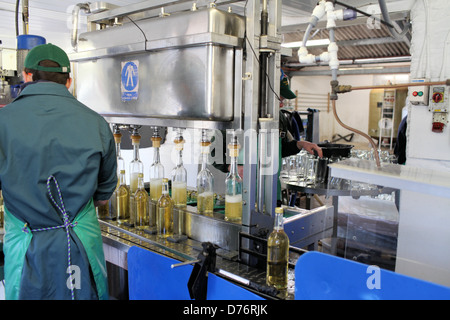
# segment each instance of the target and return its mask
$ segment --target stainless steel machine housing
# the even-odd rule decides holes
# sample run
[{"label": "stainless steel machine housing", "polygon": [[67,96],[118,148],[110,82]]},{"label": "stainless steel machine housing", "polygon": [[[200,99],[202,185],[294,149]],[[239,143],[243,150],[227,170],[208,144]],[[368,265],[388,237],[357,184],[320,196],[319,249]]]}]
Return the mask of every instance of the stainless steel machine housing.
[{"label": "stainless steel machine housing", "polygon": [[[234,116],[235,76],[235,65],[241,62],[236,59],[236,48],[242,44],[245,26],[243,17],[214,8],[178,13],[162,18],[158,17],[125,23],[123,25],[79,34],[78,53],[71,55],[72,61],[77,61],[78,74],[76,95],[78,99],[105,117],[121,117],[120,123],[129,124],[146,124],[145,119],[153,118],[197,120],[232,121]],[[137,98],[124,101],[121,97],[121,76],[122,64],[126,61],[138,61],[139,85]],[[127,15],[122,21],[130,20]]]}]

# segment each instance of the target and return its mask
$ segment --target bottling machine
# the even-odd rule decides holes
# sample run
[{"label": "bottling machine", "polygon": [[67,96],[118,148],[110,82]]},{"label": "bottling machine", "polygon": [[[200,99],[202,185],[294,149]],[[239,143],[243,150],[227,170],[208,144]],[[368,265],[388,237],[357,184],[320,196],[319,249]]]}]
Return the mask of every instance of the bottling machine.
[{"label": "bottling machine", "polygon": [[[264,245],[259,242],[272,230],[274,211],[277,201],[279,133],[278,128],[278,98],[281,56],[281,38],[278,33],[281,17],[281,0],[247,1],[235,7],[241,11],[235,14],[231,8],[232,2],[184,1],[162,0],[143,2],[122,7],[111,6],[103,2],[77,5],[74,10],[72,43],[75,53],[70,55],[76,74],[75,92],[77,99],[102,115],[116,128],[138,127],[143,126],[181,128],[227,132],[226,139],[237,136],[243,156],[242,224],[226,221],[222,214],[216,212],[211,216],[198,214],[195,206],[189,205],[184,209],[187,239],[176,243],[156,239],[153,235],[120,225],[110,220],[100,220],[104,239],[106,259],[122,269],[130,269],[130,262],[123,257],[130,247],[137,246],[167,255],[180,261],[194,263],[202,248],[201,244],[212,243],[217,249],[217,269],[245,278],[252,277],[252,281],[264,287],[265,281],[264,272],[252,272],[259,266],[258,258],[264,257]],[[285,225],[292,247],[300,248],[313,245],[322,238],[330,236],[333,231],[333,207],[325,206],[311,210],[286,209]],[[81,11],[87,13],[88,31],[79,32],[78,22]],[[122,284],[119,292],[127,285]]]}]

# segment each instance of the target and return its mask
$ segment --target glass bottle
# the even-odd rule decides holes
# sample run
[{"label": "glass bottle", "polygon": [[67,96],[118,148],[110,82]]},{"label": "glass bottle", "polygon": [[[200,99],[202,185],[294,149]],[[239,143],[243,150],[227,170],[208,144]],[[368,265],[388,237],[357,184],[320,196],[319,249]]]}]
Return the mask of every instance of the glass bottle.
[{"label": "glass bottle", "polygon": [[162,238],[166,238],[173,235],[173,202],[169,195],[168,179],[163,177],[162,182],[162,194],[157,203],[156,210],[157,208],[157,219],[156,223],[157,227],[157,233],[158,237]]},{"label": "glass bottle", "polygon": [[138,133],[136,128],[134,128],[131,137],[133,149],[133,159],[130,163],[129,169],[130,173],[130,218],[128,224],[131,226],[133,226],[136,220],[136,215],[134,203],[134,196],[138,186],[138,178],[140,174],[143,174],[144,170],[143,164],[140,159],[139,152],[140,141],[141,137]]},{"label": "glass bottle", "polygon": [[108,219],[110,218],[109,201],[108,199],[108,201],[106,204],[102,205],[96,207],[97,217],[99,219]]},{"label": "glass bottle", "polygon": [[122,135],[118,126],[116,124],[114,127],[114,137],[116,148],[117,175],[118,179],[116,187],[113,194],[110,199],[110,218],[112,219],[116,218],[117,212],[117,198],[116,193],[119,187],[120,183],[119,175],[122,170],[125,171],[125,162],[121,155],[121,141]]},{"label": "glass bottle", "polygon": [[144,184],[143,174],[141,172],[138,176],[138,182],[137,189],[134,195],[133,201],[133,205],[135,214],[135,219],[134,223],[135,227],[140,230],[144,230],[148,226],[149,222],[149,208],[148,195],[145,189]]},{"label": "glass bottle", "polygon": [[180,128],[177,135],[174,140],[175,148],[178,153],[177,163],[175,167],[172,171],[172,198],[174,205],[174,216],[176,220],[174,228],[174,236],[178,241],[185,237],[185,209],[187,202],[187,172],[183,164],[183,150],[184,140],[181,134],[181,130]]},{"label": "glass bottle", "polygon": [[130,192],[129,188],[126,183],[125,174],[125,170],[121,170],[119,174],[119,186],[116,192],[117,204],[117,222],[120,224],[129,223],[130,215],[129,210]]},{"label": "glass bottle", "polygon": [[149,221],[149,227],[148,231],[151,233],[157,232],[156,228],[157,212],[156,206],[158,201],[161,196],[162,192],[162,180],[164,176],[164,168],[160,161],[160,144],[161,140],[158,130],[155,126],[153,135],[151,139],[153,147],[153,162],[149,169],[150,189],[150,195],[149,212],[150,216]]},{"label": "glass bottle", "polygon": [[161,195],[162,189],[162,180],[164,176],[164,168],[160,160],[160,146],[161,138],[158,134],[158,136],[152,136],[151,138],[153,145],[154,153],[153,158],[153,162],[150,168],[149,174],[150,180],[150,197],[152,201],[158,201]]},{"label": "glass bottle", "polygon": [[225,202],[225,220],[228,221],[241,224],[242,222],[242,180],[238,173],[238,167],[237,160],[239,153],[240,146],[235,135],[232,142],[228,145],[231,161],[230,170],[226,178],[225,183],[226,187]]},{"label": "glass bottle", "polygon": [[280,207],[276,207],[275,212],[274,227],[272,232],[269,236],[267,244],[267,262],[266,281],[267,285],[272,286],[279,290],[282,295],[287,295],[288,273],[289,249],[289,239],[284,231],[283,220],[283,209]]},{"label": "glass bottle", "polygon": [[202,135],[201,148],[201,169],[197,176],[197,213],[209,216],[213,216],[214,202],[214,197],[213,188],[214,178],[207,166],[208,157],[209,153],[209,147],[211,143],[206,137],[206,131],[203,131]]},{"label": "glass bottle", "polygon": [[130,188],[131,194],[134,194],[137,189],[138,182],[138,178],[139,174],[143,174],[144,173],[144,169],[142,161],[140,160],[139,151],[140,141],[141,137],[137,132],[133,132],[131,136],[133,149],[133,159],[130,163],[129,169],[130,171]]}]

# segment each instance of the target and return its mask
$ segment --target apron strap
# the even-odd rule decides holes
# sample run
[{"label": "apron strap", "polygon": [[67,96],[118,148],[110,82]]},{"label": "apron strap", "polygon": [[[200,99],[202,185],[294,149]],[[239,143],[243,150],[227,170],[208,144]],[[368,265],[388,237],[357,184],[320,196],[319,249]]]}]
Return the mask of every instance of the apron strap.
[{"label": "apron strap", "polygon": [[[68,253],[68,264],[69,276],[71,295],[72,300],[74,300],[74,289],[72,276],[71,259],[71,251],[70,238],[69,227],[73,227],[77,225],[77,222],[73,223],[70,222],[69,217],[66,211],[63,200],[60,188],[58,183],[55,177],[52,174],[47,180],[47,190],[50,198],[53,203],[58,209],[61,212],[64,224],[59,226],[50,227],[34,229],[31,229],[31,232],[37,232],[44,231],[53,230],[61,228],[65,228],[66,232],[67,239]],[[50,185],[53,180],[56,187],[58,194],[60,204],[55,200],[52,194]],[[30,230],[26,224],[21,230],[28,233]]]}]

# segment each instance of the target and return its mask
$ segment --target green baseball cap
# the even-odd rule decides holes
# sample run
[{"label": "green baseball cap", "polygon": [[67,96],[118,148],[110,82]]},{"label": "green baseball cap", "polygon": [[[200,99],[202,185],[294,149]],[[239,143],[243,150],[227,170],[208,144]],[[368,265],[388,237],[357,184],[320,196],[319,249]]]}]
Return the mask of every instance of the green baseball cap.
[{"label": "green baseball cap", "polygon": [[[49,43],[49,44],[38,45],[29,51],[25,59],[24,66],[25,68],[42,71],[64,73],[70,73],[70,62],[68,57],[64,50],[54,45]],[[48,67],[40,66],[39,63],[44,60],[50,60],[58,63],[61,67]]]},{"label": "green baseball cap", "polygon": [[284,74],[283,70],[281,70],[280,89],[280,95],[286,99],[293,99],[297,97],[292,91],[290,88],[290,87],[287,76]]}]

